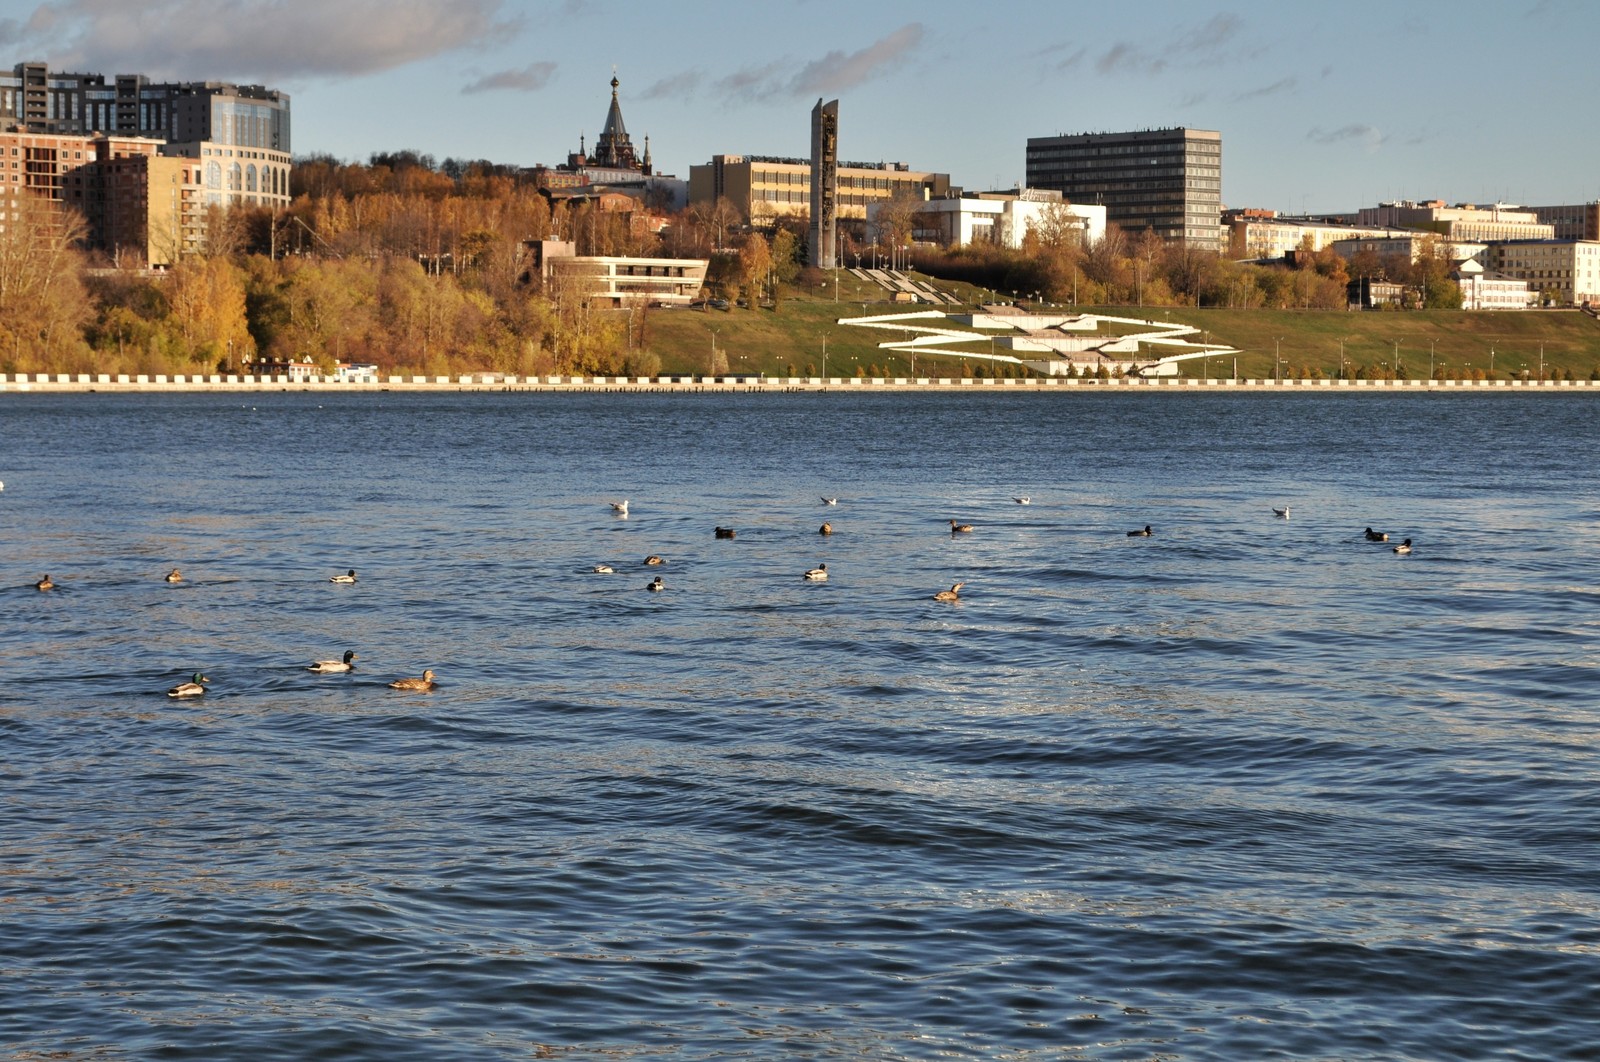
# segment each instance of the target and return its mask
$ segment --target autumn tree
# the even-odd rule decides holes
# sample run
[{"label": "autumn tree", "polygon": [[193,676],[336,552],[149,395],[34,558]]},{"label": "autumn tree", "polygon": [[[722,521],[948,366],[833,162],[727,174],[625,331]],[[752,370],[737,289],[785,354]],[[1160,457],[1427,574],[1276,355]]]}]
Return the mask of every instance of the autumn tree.
[{"label": "autumn tree", "polygon": [[86,233],[86,224],[76,211],[24,193],[0,223],[0,365],[9,365],[11,372],[41,371],[44,367],[70,364],[72,368],[86,369],[89,351],[82,332],[93,316],[82,283],[83,257],[76,249]]}]

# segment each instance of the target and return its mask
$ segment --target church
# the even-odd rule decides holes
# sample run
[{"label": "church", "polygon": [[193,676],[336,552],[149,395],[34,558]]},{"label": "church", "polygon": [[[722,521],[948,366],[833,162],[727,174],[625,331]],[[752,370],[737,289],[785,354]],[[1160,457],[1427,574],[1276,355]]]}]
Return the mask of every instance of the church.
[{"label": "church", "polygon": [[654,208],[668,211],[682,209],[687,199],[687,183],[670,175],[657,174],[653,166],[648,136],[644,139],[642,156],[632,141],[623,118],[619,97],[620,82],[614,74],[611,80],[611,100],[604,124],[592,154],[587,151],[585,138],[580,137],[579,150],[568,154],[565,164],[554,167],[535,167],[535,173],[540,187],[554,199],[591,198],[606,193],[618,193],[646,201]]}]

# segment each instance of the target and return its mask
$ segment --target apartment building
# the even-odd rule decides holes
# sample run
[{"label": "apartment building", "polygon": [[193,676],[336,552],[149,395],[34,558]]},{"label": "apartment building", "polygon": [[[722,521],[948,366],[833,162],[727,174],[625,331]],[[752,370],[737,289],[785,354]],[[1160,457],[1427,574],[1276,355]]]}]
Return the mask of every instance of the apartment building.
[{"label": "apartment building", "polygon": [[1526,281],[1546,305],[1569,307],[1600,303],[1600,240],[1518,240],[1499,242],[1490,245],[1484,257],[1487,269],[1503,276]]},{"label": "apartment building", "polygon": [[1555,236],[1553,226],[1540,220],[1534,212],[1521,207],[1503,204],[1482,207],[1466,203],[1447,206],[1441,199],[1421,202],[1397,201],[1359,210],[1356,221],[1360,225],[1434,232],[1455,241],[1480,242],[1503,240],[1548,239]]}]

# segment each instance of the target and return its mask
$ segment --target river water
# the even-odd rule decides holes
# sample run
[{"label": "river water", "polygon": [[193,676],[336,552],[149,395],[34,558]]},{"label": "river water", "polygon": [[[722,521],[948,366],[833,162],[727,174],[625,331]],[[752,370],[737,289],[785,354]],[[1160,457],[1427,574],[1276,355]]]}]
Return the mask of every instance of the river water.
[{"label": "river water", "polygon": [[[1588,396],[1509,395],[268,395],[8,396],[0,404],[0,1043],[14,1059],[1002,1058],[1007,1059],[1584,1059],[1600,1044],[1600,502],[1596,406]],[[174,701],[164,691],[199,669],[212,680],[204,697]],[[311,675],[306,663],[357,651],[354,674]],[[427,694],[386,687],[427,667],[439,680]]]}]

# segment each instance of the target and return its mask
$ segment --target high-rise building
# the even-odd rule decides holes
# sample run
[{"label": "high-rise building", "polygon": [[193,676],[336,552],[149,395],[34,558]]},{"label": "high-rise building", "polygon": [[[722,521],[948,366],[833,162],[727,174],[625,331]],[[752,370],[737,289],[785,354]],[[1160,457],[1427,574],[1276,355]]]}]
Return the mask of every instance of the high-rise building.
[{"label": "high-rise building", "polygon": [[1095,133],[1028,138],[1025,167],[1027,186],[1061,191],[1069,202],[1106,206],[1108,220],[1128,231],[1153,231],[1164,239],[1181,241],[1195,248],[1222,251],[1226,245],[1221,224],[1222,141],[1220,132],[1180,127],[1124,133]]},{"label": "high-rise building", "polygon": [[837,99],[826,104],[819,98],[811,114],[810,230],[809,265],[823,269],[834,269],[837,263],[838,121],[839,103]]}]

